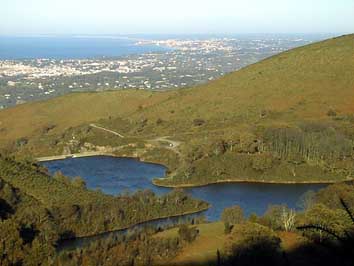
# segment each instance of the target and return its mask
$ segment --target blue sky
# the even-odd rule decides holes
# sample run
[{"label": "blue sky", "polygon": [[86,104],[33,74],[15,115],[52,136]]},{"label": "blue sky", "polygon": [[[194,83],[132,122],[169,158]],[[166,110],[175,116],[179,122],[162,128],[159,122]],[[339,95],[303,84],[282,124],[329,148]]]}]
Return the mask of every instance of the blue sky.
[{"label": "blue sky", "polygon": [[171,33],[182,34],[207,33],[354,33],[354,0],[200,0],[64,0],[0,0],[0,35],[67,34],[123,34],[158,33],[162,34]]}]

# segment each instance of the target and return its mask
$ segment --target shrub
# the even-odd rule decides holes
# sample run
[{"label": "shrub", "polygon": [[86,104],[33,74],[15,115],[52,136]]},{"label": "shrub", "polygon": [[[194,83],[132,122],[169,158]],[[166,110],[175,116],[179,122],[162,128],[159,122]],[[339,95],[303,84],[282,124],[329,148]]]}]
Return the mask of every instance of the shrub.
[{"label": "shrub", "polygon": [[[341,237],[345,236],[345,230],[349,228],[352,225],[350,219],[345,211],[341,209],[330,209],[322,204],[316,204],[305,213],[304,220],[305,224],[314,225],[326,228],[331,231],[335,232]],[[320,241],[321,242],[328,239],[332,239],[332,236],[328,234],[321,230],[315,231],[306,231],[307,235],[314,240]]]},{"label": "shrub", "polygon": [[205,124],[205,120],[198,118],[193,120],[193,125],[196,126],[203,126],[201,125]]},{"label": "shrub", "polygon": [[258,223],[259,221],[259,216],[258,218],[257,214],[253,213],[249,216],[248,220],[249,222],[254,223]]},{"label": "shrub", "polygon": [[229,224],[231,223],[226,222],[224,224],[224,232],[226,235],[230,233],[231,233],[233,226]]},{"label": "shrub", "polygon": [[86,189],[86,182],[81,177],[77,176],[78,177],[74,177],[72,181],[72,185],[76,187]]},{"label": "shrub", "polygon": [[241,207],[236,205],[237,206],[234,206],[229,208],[225,208],[222,213],[221,218],[221,219],[224,223],[235,224],[239,224],[243,222],[244,220],[244,216],[243,211]]},{"label": "shrub", "polygon": [[156,121],[156,125],[161,125],[163,122],[164,121],[160,118],[159,117]]},{"label": "shrub", "polygon": [[265,153],[266,154],[255,155],[252,159],[252,168],[258,171],[264,171],[271,168],[273,164],[273,159],[271,154]]},{"label": "shrub", "polygon": [[267,210],[262,219],[264,224],[265,225],[269,226],[271,229],[276,230],[282,230],[289,231],[293,229],[295,224],[295,222],[296,214],[294,210],[290,209],[285,205],[270,205]]},{"label": "shrub", "polygon": [[332,109],[330,109],[327,113],[328,116],[334,117],[338,114]]},{"label": "shrub", "polygon": [[27,145],[28,141],[28,139],[26,138],[19,138],[21,139],[17,139],[15,143],[16,147],[22,147],[26,145]]},{"label": "shrub", "polygon": [[235,226],[226,243],[225,248],[227,259],[230,265],[276,265],[278,260],[280,260],[280,244],[281,240],[277,236],[272,230],[262,225],[251,223],[245,223],[240,225]]},{"label": "shrub", "polygon": [[181,240],[186,241],[190,243],[194,241],[199,233],[199,230],[195,227],[188,227],[188,226],[184,224],[179,227],[178,234]]}]

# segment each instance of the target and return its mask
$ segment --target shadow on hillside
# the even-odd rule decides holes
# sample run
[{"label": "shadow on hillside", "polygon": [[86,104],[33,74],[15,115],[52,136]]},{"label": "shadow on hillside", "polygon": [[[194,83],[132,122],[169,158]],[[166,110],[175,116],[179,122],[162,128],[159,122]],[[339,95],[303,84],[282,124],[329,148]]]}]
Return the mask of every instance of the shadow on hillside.
[{"label": "shadow on hillside", "polygon": [[227,258],[220,256],[219,258],[216,254],[216,261],[200,262],[191,261],[178,264],[172,264],[168,266],[241,266],[328,266],[354,266],[354,244],[353,239],[347,239],[347,243],[307,244],[300,246],[293,250],[286,252],[272,249],[267,242],[256,242],[246,248],[237,251],[237,253]]}]

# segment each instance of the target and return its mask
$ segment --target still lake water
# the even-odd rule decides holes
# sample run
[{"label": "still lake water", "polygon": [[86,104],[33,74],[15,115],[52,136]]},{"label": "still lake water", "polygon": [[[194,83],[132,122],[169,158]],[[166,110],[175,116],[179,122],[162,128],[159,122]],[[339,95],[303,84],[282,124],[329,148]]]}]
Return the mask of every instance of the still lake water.
[{"label": "still lake water", "polygon": [[[52,173],[60,171],[64,174],[71,177],[80,176],[85,180],[89,189],[101,189],[104,193],[115,195],[128,191],[133,192],[139,189],[149,189],[160,195],[168,192],[171,189],[154,186],[151,181],[154,177],[161,177],[165,176],[166,168],[161,165],[142,162],[135,159],[127,158],[120,158],[105,156],[93,156],[95,157],[75,158],[45,162],[41,163]],[[292,208],[296,208],[301,195],[310,190],[316,191],[326,186],[322,184],[267,184],[245,183],[228,183],[224,184],[215,184],[203,187],[191,188],[185,189],[187,193],[194,197],[211,203],[211,208],[204,213],[209,222],[219,220],[223,208],[238,205],[244,209],[245,215],[253,213],[261,215],[265,212],[269,204],[286,204]]]}]

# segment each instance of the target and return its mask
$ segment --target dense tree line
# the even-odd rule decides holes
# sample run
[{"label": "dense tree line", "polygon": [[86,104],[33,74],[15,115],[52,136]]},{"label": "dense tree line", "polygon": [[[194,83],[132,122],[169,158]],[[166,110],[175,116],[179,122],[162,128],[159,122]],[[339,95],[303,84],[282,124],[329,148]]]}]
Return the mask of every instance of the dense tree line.
[{"label": "dense tree line", "polygon": [[254,128],[252,132],[227,132],[214,136],[207,135],[190,140],[182,152],[185,156],[173,179],[159,180],[156,182],[161,185],[195,184],[200,185],[225,180],[243,180],[262,181],[297,182],[335,180],[345,180],[354,177],[354,139],[351,131],[332,122],[301,122],[301,123],[285,126],[259,126]]},{"label": "dense tree line", "polygon": [[351,158],[353,154],[353,141],[349,139],[334,128],[328,125],[320,123],[305,123],[298,127],[280,128],[269,128],[264,131],[264,139],[270,151],[284,159],[290,159],[296,161],[325,161],[329,162],[339,160],[343,160],[347,158]]},{"label": "dense tree line", "polygon": [[66,177],[59,173],[53,177],[49,176],[43,168],[30,161],[17,161],[10,157],[0,156],[0,241],[1,265],[51,265],[56,254],[55,249],[60,240],[79,236],[92,235],[103,232],[127,227],[148,220],[202,210],[208,207],[207,203],[192,199],[181,190],[175,190],[158,198],[153,192],[148,190],[140,191],[130,195],[110,196],[98,191],[90,191],[86,189],[84,181],[79,177],[72,179]]}]

